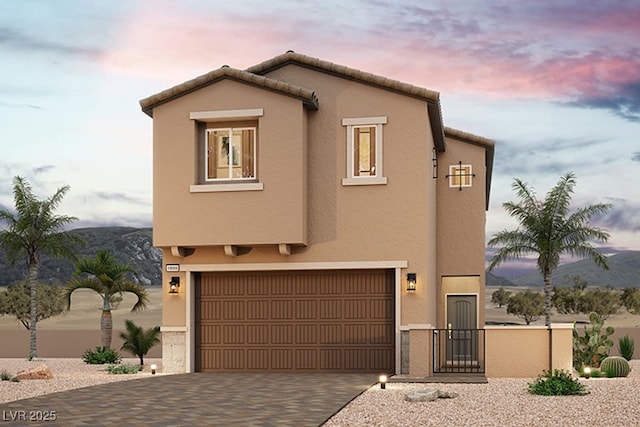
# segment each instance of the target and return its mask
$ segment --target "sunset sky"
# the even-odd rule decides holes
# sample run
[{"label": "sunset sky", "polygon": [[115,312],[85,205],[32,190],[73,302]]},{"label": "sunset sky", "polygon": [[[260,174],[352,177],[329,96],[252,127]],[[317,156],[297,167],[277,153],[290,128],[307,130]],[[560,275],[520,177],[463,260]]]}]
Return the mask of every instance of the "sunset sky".
[{"label": "sunset sky", "polygon": [[445,125],[496,140],[496,150],[490,208],[487,214],[487,238],[502,229],[516,227],[501,207],[504,201],[516,200],[510,185],[516,177],[532,184],[542,198],[564,172],[575,171],[578,181],[574,197],[574,206],[603,202],[615,205],[611,212],[594,223],[612,233],[606,251],[640,250],[640,1],[536,1],[492,0],[480,2],[416,0],[396,1],[323,0],[149,1],[26,0],[0,3],[0,122],[2,153],[0,157],[0,208],[12,208],[11,180],[14,175],[27,176],[38,196],[47,196],[66,183],[72,187],[59,212],[79,217],[76,227],[105,225],[152,226],[152,120],[140,111],[138,100],[224,65],[242,69],[291,50],[440,92]]}]

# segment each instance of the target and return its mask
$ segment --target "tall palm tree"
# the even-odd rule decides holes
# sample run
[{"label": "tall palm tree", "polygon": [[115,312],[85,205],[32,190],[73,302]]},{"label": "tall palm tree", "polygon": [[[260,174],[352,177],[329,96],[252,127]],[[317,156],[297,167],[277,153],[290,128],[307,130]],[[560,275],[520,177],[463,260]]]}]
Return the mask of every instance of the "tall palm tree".
[{"label": "tall palm tree", "polygon": [[30,338],[29,358],[33,359],[37,354],[36,330],[37,326],[37,286],[38,272],[41,261],[41,256],[45,254],[53,258],[60,257],[75,259],[73,250],[78,243],[83,242],[80,238],[63,231],[64,227],[78,219],[73,216],[59,215],[55,213],[64,196],[71,189],[68,185],[60,188],[50,197],[44,200],[38,200],[33,193],[32,188],[25,178],[16,175],[13,179],[13,189],[15,213],[2,209],[0,213],[0,222],[7,223],[7,228],[0,232],[0,245],[6,252],[8,260],[12,264],[19,258],[25,257],[27,270],[26,283],[30,291],[30,320],[29,324]]},{"label": "tall palm tree", "polygon": [[508,259],[516,259],[531,253],[538,254],[537,266],[543,277],[545,300],[545,324],[550,327],[551,293],[552,272],[559,266],[561,254],[567,254],[583,258],[589,258],[597,265],[608,271],[606,259],[599,251],[592,246],[591,241],[606,242],[609,237],[608,233],[596,227],[588,226],[591,216],[604,213],[611,208],[611,204],[595,204],[569,212],[572,194],[576,182],[574,173],[570,172],[562,176],[554,188],[547,193],[544,200],[538,201],[532,187],[516,178],[512,186],[520,200],[518,203],[507,202],[502,205],[508,213],[517,219],[520,225],[516,230],[504,230],[493,236],[487,244],[492,247],[502,246],[493,257],[489,265],[489,271]]},{"label": "tall palm tree", "polygon": [[111,348],[113,324],[111,311],[114,299],[126,292],[134,294],[138,299],[130,311],[134,312],[139,311],[147,308],[148,300],[148,294],[143,286],[129,280],[128,275],[134,272],[134,268],[129,264],[119,264],[113,255],[108,250],[99,250],[95,257],[89,257],[79,260],[76,265],[76,274],[86,274],[82,277],[74,278],[66,288],[67,307],[71,307],[71,294],[78,289],[90,289],[101,295],[103,302],[101,320],[101,337],[103,347]]}]

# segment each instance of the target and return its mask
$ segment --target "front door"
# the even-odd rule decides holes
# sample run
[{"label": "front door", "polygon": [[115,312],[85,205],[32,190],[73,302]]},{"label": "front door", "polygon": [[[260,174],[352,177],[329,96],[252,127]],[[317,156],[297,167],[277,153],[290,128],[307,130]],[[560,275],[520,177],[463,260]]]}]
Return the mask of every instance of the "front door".
[{"label": "front door", "polygon": [[477,339],[475,339],[477,327],[477,295],[447,295],[447,350],[446,354],[448,363],[470,363],[477,359]]}]

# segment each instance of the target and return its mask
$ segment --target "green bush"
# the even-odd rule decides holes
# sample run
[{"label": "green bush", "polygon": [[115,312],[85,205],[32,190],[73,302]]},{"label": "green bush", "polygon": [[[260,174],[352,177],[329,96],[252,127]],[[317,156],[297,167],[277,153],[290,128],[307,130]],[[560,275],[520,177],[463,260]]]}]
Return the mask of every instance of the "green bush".
[{"label": "green bush", "polygon": [[632,360],[634,353],[634,342],[633,338],[630,338],[628,334],[619,338],[618,343],[618,351],[620,355],[628,361]]},{"label": "green bush", "polygon": [[629,374],[630,370],[630,366],[628,362],[625,358],[618,356],[611,356],[606,358],[601,362],[600,369],[602,372],[606,373],[607,377],[611,378],[616,377],[625,377]]},{"label": "green bush", "polygon": [[121,365],[111,365],[107,366],[106,370],[111,374],[135,374],[141,371],[142,366],[137,365],[123,364]]},{"label": "green bush", "polygon": [[9,381],[11,378],[11,374],[8,372],[4,370],[0,372],[0,380],[3,381]]},{"label": "green bush", "polygon": [[83,361],[88,364],[115,364],[120,362],[121,358],[119,354],[114,350],[108,347],[96,347],[94,351],[88,349],[84,352],[83,357]]},{"label": "green bush", "polygon": [[585,395],[589,393],[586,388],[586,386],[577,379],[573,378],[568,371],[560,370],[557,369],[552,372],[550,371],[545,371],[533,382],[528,384],[528,391],[532,394],[548,396],[569,395]]}]

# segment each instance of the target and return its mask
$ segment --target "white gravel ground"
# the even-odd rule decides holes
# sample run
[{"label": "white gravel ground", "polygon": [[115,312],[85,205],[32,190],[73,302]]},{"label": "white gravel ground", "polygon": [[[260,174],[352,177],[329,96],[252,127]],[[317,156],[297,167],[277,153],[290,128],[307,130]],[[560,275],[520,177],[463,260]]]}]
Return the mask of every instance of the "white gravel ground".
[{"label": "white gravel ground", "polygon": [[[129,380],[140,378],[151,375],[150,364],[158,364],[158,375],[161,371],[161,359],[145,359],[145,366],[142,372],[135,374],[109,374],[105,369],[106,365],[88,365],[79,358],[39,358],[31,362],[21,358],[0,358],[0,373],[5,371],[14,376],[19,371],[44,364],[50,368],[54,379],[46,380],[25,380],[18,382],[0,381],[0,404],[13,401],[46,394],[110,382]],[[121,364],[139,364],[139,358],[123,358]]]},{"label": "white gravel ground", "polygon": [[[633,360],[631,373],[628,378],[583,380],[591,394],[584,396],[546,397],[532,395],[527,392],[527,384],[533,379],[489,379],[488,384],[425,384],[389,383],[384,391],[376,385],[355,399],[326,423],[324,427],[367,426],[515,426],[591,427],[640,426],[640,361]],[[54,358],[30,362],[23,359],[0,359],[0,373],[4,370],[14,374],[23,369],[44,363],[51,368],[54,378],[50,380],[26,380],[19,382],[0,381],[0,404],[50,393],[109,382],[129,380],[150,376],[149,364],[156,363],[161,373],[161,359],[145,359],[145,369],[141,373],[129,375],[115,375],[107,373],[102,365],[87,365],[80,359],[62,359]],[[432,402],[409,403],[404,400],[405,393],[412,389],[436,388],[458,392],[460,396],[453,399],[442,399]],[[136,364],[138,359],[123,359],[122,363]]]},{"label": "white gravel ground", "polygon": [[[589,427],[640,426],[640,361],[632,360],[632,373],[626,378],[580,380],[588,386],[589,394],[585,396],[539,396],[528,393],[526,385],[534,379],[489,379],[488,384],[419,384],[389,383],[384,391],[376,386],[363,393],[327,422],[324,427],[365,426],[519,426]],[[451,399],[441,399],[431,402],[406,402],[404,398],[407,391],[426,388],[435,388],[458,392],[461,396]]]}]

